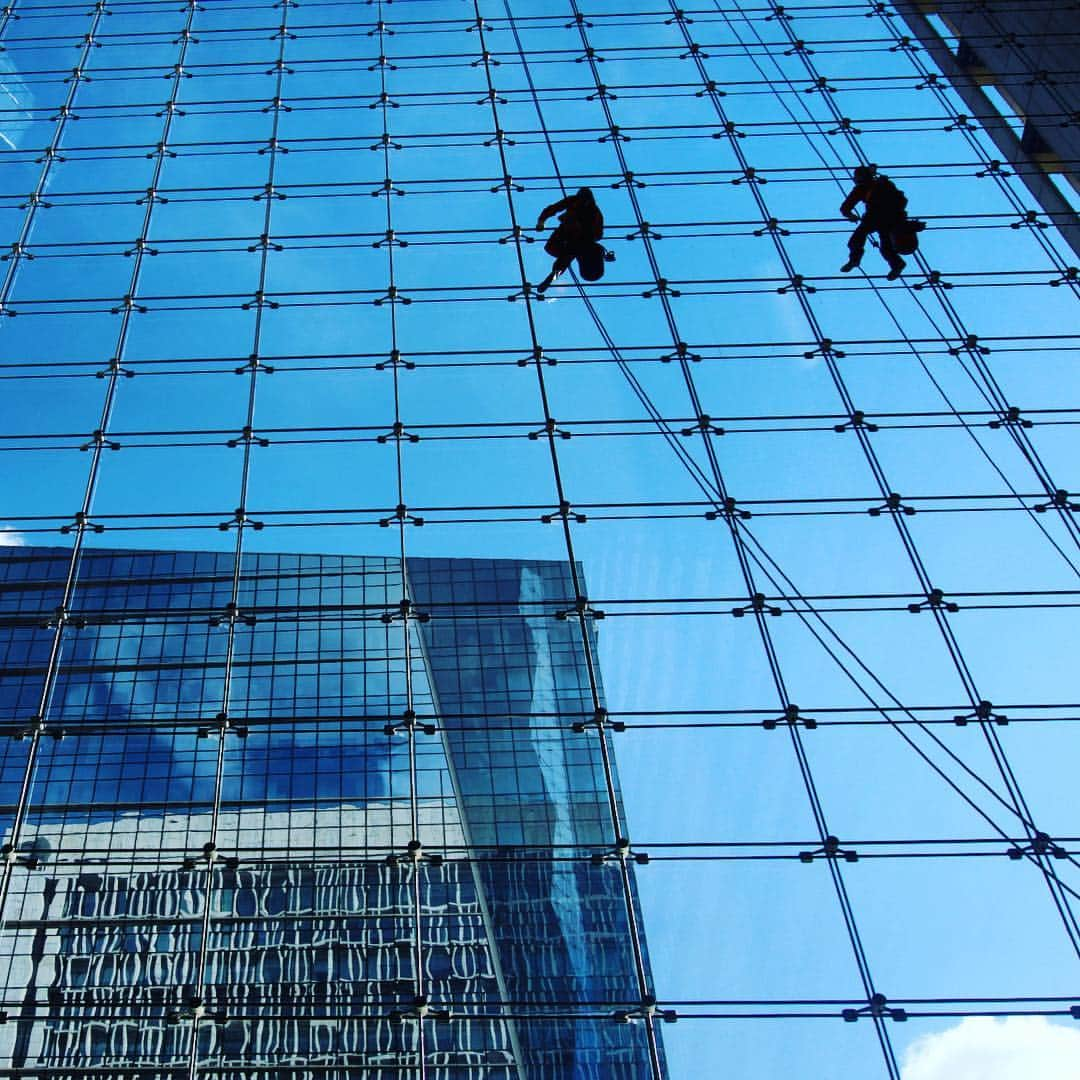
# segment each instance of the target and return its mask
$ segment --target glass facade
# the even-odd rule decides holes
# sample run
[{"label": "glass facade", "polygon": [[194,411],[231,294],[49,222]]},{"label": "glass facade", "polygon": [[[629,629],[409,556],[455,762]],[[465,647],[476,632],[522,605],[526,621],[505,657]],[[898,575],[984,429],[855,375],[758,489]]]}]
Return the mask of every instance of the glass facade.
[{"label": "glass facade", "polygon": [[649,1068],[634,943],[641,943],[632,859],[612,833],[611,793],[621,820],[613,763],[609,787],[578,620],[565,617],[576,593],[568,565],[555,562],[417,559],[369,557],[252,554],[241,558],[234,608],[234,558],[212,553],[87,550],[68,610],[56,611],[71,561],[68,549],[0,548],[0,714],[11,737],[0,743],[8,860],[3,927],[5,1024],[0,1025],[0,1075],[201,1077],[530,1078],[639,1077]]}]

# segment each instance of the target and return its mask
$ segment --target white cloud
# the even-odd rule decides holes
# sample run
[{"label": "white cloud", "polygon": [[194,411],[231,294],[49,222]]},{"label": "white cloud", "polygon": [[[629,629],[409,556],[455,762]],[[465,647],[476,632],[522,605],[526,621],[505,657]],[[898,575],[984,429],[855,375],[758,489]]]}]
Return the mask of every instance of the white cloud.
[{"label": "white cloud", "polygon": [[1080,1025],[1072,1027],[1051,1023],[1041,1015],[1000,1018],[968,1017],[955,1027],[919,1038],[909,1046],[904,1056],[902,1071],[903,1080],[1080,1080]]},{"label": "white cloud", "polygon": [[25,539],[22,534],[9,528],[5,523],[0,522],[0,546],[25,546]]}]

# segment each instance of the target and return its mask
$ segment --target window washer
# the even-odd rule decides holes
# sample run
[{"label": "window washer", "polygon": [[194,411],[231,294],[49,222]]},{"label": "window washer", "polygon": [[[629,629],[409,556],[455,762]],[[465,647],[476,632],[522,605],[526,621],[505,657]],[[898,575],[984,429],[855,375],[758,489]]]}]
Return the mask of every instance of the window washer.
[{"label": "window washer", "polygon": [[[888,177],[878,173],[876,164],[856,166],[853,173],[854,186],[840,207],[841,214],[859,224],[848,241],[849,259],[840,269],[846,274],[859,266],[863,256],[867,238],[870,233],[877,233],[881,254],[889,266],[888,280],[894,280],[900,276],[906,264],[896,249],[893,233],[902,229],[907,222],[907,198]],[[860,218],[854,208],[859,201],[865,203],[865,210]]]},{"label": "window washer", "polygon": [[[545,244],[545,251],[555,259],[551,271],[544,280],[537,285],[537,293],[542,294],[560,274],[564,272],[576,258],[586,280],[595,280],[603,274],[604,250],[598,243],[603,234],[603,216],[596,203],[591,189],[586,187],[543,210],[538,219],[536,229],[542,231],[547,220],[556,214],[560,215],[558,224]],[[599,273],[594,264],[599,262]],[[592,256],[599,254],[599,260]]]}]

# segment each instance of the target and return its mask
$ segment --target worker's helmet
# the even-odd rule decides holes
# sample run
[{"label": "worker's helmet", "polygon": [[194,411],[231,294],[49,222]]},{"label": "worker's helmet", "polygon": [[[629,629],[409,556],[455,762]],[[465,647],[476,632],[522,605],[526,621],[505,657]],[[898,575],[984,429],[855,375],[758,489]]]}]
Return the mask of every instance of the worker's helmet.
[{"label": "worker's helmet", "polygon": [[877,170],[877,166],[873,164],[861,165],[855,168],[853,172],[853,180],[857,183],[865,183],[873,179]]}]

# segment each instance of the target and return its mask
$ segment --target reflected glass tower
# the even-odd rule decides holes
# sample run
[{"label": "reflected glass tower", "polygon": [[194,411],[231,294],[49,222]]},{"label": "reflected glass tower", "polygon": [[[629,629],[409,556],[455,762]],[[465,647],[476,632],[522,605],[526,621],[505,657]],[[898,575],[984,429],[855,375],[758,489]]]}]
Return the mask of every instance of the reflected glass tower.
[{"label": "reflected glass tower", "polygon": [[86,550],[77,588],[63,605],[71,552],[65,548],[0,549],[0,709],[8,737],[3,743],[5,1013],[0,1032],[1,1076],[213,1078],[516,1078],[641,1077],[661,1049],[637,1018],[650,989],[629,844],[612,830],[622,815],[591,655],[594,630],[573,609],[580,569],[554,562],[352,557],[224,554]]}]

